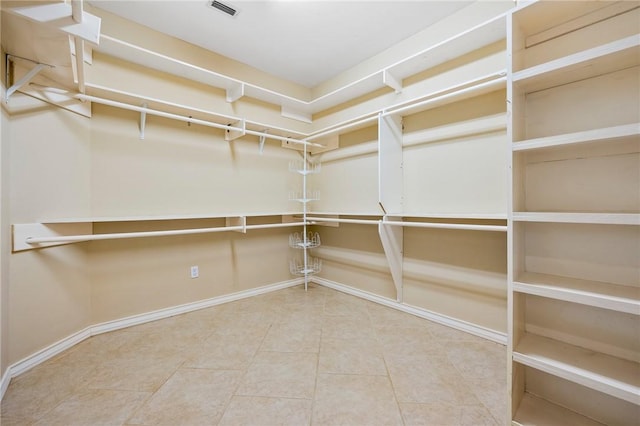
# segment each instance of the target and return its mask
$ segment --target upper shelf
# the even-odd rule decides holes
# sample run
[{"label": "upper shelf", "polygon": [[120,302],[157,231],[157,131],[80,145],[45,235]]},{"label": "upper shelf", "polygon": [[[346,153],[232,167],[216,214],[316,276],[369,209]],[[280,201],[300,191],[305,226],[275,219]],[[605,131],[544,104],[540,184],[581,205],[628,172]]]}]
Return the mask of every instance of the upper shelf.
[{"label": "upper shelf", "polygon": [[513,151],[524,151],[551,148],[564,146],[597,142],[604,143],[609,143],[616,140],[639,138],[640,134],[640,122],[628,124],[565,134],[549,136],[521,141],[516,141],[512,146]]},{"label": "upper shelf", "polygon": [[529,93],[565,84],[570,82],[577,81],[640,65],[640,34],[621,39],[610,43],[583,51],[520,71],[513,74],[513,80],[515,87]]},{"label": "upper shelf", "polygon": [[283,115],[309,122],[313,114],[333,107],[387,86],[398,92],[402,90],[402,80],[417,73],[506,38],[506,15],[503,14],[454,36],[439,42],[386,67],[312,99],[293,96],[228,76],[120,39],[112,35],[102,34],[98,51],[127,61],[213,86],[227,91],[227,101],[232,102],[245,96],[282,106]]}]

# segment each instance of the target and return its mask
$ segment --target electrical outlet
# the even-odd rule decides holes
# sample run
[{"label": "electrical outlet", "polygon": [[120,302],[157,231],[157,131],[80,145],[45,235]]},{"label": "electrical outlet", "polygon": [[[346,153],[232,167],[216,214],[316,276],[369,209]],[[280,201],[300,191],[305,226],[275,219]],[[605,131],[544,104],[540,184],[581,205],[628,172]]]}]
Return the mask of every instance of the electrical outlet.
[{"label": "electrical outlet", "polygon": [[190,277],[193,278],[198,278],[199,276],[199,270],[198,266],[191,266],[190,271]]}]

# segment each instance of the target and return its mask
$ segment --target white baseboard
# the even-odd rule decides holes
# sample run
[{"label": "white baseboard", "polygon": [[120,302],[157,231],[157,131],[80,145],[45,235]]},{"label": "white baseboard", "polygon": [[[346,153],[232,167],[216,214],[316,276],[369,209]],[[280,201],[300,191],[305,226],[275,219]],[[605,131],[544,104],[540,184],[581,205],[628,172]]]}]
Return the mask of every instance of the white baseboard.
[{"label": "white baseboard", "polygon": [[2,400],[11,380],[10,372],[10,368],[8,368],[2,376],[0,383],[0,401]]},{"label": "white baseboard", "polygon": [[303,277],[290,280],[225,295],[190,303],[185,304],[124,318],[95,325],[91,327],[92,335],[95,335],[149,322],[206,308],[266,293],[283,289],[304,283]]},{"label": "white baseboard", "polygon": [[303,278],[294,279],[230,294],[150,312],[90,326],[67,337],[13,364],[7,368],[0,384],[0,401],[2,400],[12,378],[17,376],[46,361],[88,338],[92,336],[149,322],[218,305],[283,289],[305,283]]},{"label": "white baseboard", "polygon": [[315,276],[311,278],[314,283],[346,293],[358,297],[392,308],[459,330],[503,345],[507,345],[507,334],[503,333],[480,326],[421,308],[409,305],[368,292],[345,285],[340,283]]}]

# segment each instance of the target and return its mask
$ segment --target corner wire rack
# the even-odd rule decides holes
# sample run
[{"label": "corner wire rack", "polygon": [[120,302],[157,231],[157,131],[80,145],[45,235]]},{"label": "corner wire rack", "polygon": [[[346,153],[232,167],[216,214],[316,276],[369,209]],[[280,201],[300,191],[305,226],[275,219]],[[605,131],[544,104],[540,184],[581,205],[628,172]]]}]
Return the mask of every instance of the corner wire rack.
[{"label": "corner wire rack", "polygon": [[289,162],[289,170],[302,175],[302,191],[291,191],[289,194],[289,200],[300,202],[303,206],[303,231],[300,233],[294,233],[289,236],[289,243],[290,247],[302,250],[302,259],[297,258],[290,261],[290,271],[292,275],[304,276],[304,283],[305,291],[308,291],[309,276],[320,272],[322,264],[321,260],[310,256],[307,250],[320,246],[320,235],[316,232],[308,231],[306,219],[308,212],[308,202],[319,200],[321,193],[317,190],[312,191],[307,189],[307,176],[311,174],[319,173],[321,169],[321,163],[308,162],[308,150],[306,145],[304,145],[302,160],[292,161]]}]

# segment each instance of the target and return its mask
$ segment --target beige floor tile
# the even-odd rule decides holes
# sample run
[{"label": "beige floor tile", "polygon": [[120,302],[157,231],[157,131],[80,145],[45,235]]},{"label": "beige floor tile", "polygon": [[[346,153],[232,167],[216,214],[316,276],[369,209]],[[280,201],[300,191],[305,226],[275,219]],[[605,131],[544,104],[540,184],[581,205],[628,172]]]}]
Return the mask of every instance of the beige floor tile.
[{"label": "beige floor tile", "polygon": [[445,349],[448,357],[464,378],[491,379],[497,379],[506,374],[506,363],[507,361],[506,348],[501,345],[487,341],[481,342],[471,341],[467,342],[461,341],[457,341],[446,344]]},{"label": "beige floor tile", "polygon": [[220,426],[228,426],[281,425],[302,426],[310,424],[312,401],[304,399],[275,398],[255,397],[233,396],[231,401],[222,418],[218,424]]},{"label": "beige floor tile", "polygon": [[343,316],[356,317],[369,318],[369,313],[367,309],[367,304],[368,302],[362,299],[336,291],[327,295],[324,306],[324,314],[334,316]]},{"label": "beige floor tile", "polygon": [[144,392],[116,391],[106,390],[85,390],[68,398],[33,425],[36,426],[70,426],[101,425],[120,425],[140,406],[148,399],[151,394]]},{"label": "beige floor tile", "polygon": [[0,425],[5,426],[30,426],[34,423],[33,422],[29,420],[24,418],[14,417],[0,417]]},{"label": "beige floor tile", "polygon": [[318,373],[349,374],[378,375],[387,376],[387,371],[382,352],[377,340],[373,339],[358,340],[348,339],[334,339],[328,338],[322,340],[320,349],[318,369]]},{"label": "beige floor tile", "polygon": [[401,403],[400,407],[403,417],[406,426],[431,426],[435,425],[442,426],[499,426],[484,406],[456,406],[448,404],[423,404]]},{"label": "beige floor tile", "polygon": [[317,368],[317,354],[313,353],[277,352],[258,352],[235,395],[312,399],[313,395]]},{"label": "beige floor tile", "polygon": [[128,329],[100,334],[89,338],[79,343],[68,350],[64,351],[48,361],[46,364],[55,363],[75,365],[79,363],[90,364],[94,364],[115,356],[120,353],[122,347],[126,346],[139,339],[139,333],[130,333]]},{"label": "beige floor tile", "polygon": [[443,349],[443,344],[431,335],[425,327],[385,327],[385,328],[376,328],[375,333],[381,345],[385,355],[402,356],[419,358],[427,354],[433,354],[442,353]]},{"label": "beige floor tile", "polygon": [[192,351],[187,357],[183,366],[190,368],[202,368],[226,370],[246,370],[261,344],[268,329],[267,327],[262,327],[258,330],[249,328],[244,332],[240,328],[236,329],[225,329],[223,334],[215,334],[209,337],[202,346]]},{"label": "beige floor tile", "polygon": [[72,365],[60,365],[46,364],[37,367],[12,380],[2,401],[1,412],[3,417],[10,417],[23,418],[31,420],[37,420],[75,392],[87,385],[93,373],[94,368],[86,364]]},{"label": "beige floor tile", "polygon": [[128,420],[128,424],[161,425],[207,425],[216,424],[222,416],[223,412],[242,376],[242,372],[195,369],[180,369]]},{"label": "beige floor tile", "polygon": [[382,376],[347,375],[319,374],[312,417],[312,425],[402,425],[401,415],[388,377]]},{"label": "beige floor tile", "polygon": [[426,356],[420,358],[411,358],[403,357],[399,358],[385,357],[392,382],[399,402],[436,404],[441,403],[456,405],[479,405],[479,402],[462,377],[444,355]]},{"label": "beige floor tile", "polygon": [[376,336],[374,329],[368,317],[363,317],[359,316],[355,317],[343,316],[335,316],[325,315],[323,319],[322,330],[322,338],[328,338],[351,339],[374,339]]},{"label": "beige floor tile", "polygon": [[[2,402],[1,425],[74,424],[75,419],[86,424],[109,423],[132,425],[181,424],[241,424],[267,425],[278,424],[362,424],[408,424],[446,424],[451,418],[461,425],[483,425],[506,424],[506,355],[504,346],[370,302],[312,284],[307,292],[299,286],[93,337],[13,380]],[[135,407],[139,395],[148,396],[131,416],[122,420],[127,407]],[[65,417],[74,410],[76,418]],[[401,402],[402,417],[395,397]],[[87,418],[105,420],[85,422]]]},{"label": "beige floor tile", "polygon": [[316,353],[319,351],[321,332],[321,327],[311,322],[285,322],[272,325],[262,343],[260,350],[265,351],[290,352],[309,352]]},{"label": "beige floor tile", "polygon": [[128,356],[110,360],[97,367],[87,387],[94,389],[128,390],[132,391],[151,392],[155,392],[177,369],[184,362],[184,358],[174,355],[149,355],[136,357],[134,353]]},{"label": "beige floor tile", "polygon": [[506,377],[506,373],[499,378],[495,379],[468,379],[467,383],[469,387],[474,393],[479,401],[486,407],[499,424],[507,424],[507,403],[508,399]]}]

